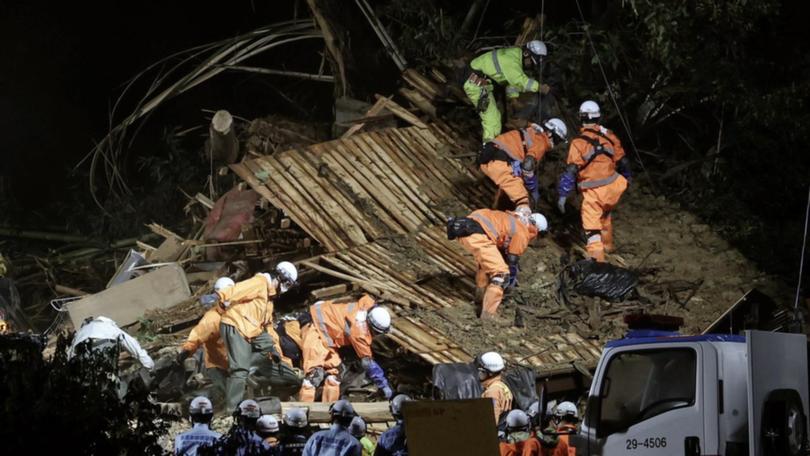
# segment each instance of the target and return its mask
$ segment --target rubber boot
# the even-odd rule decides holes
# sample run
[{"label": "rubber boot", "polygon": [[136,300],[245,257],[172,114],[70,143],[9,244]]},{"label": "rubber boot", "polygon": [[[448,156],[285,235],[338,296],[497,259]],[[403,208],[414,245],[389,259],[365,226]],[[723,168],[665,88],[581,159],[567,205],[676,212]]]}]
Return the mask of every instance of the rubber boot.
[{"label": "rubber boot", "polygon": [[331,403],[336,401],[340,399],[340,383],[335,376],[329,375],[324,383],[322,394],[322,402],[327,403]]},{"label": "rubber boot", "polygon": [[502,287],[494,284],[491,284],[486,288],[481,315],[482,320],[494,318],[503,298],[504,291]]},{"label": "rubber boot", "polygon": [[588,240],[588,243],[586,247],[589,257],[593,259],[598,262],[605,262],[605,251],[603,242],[600,235],[591,236]]}]

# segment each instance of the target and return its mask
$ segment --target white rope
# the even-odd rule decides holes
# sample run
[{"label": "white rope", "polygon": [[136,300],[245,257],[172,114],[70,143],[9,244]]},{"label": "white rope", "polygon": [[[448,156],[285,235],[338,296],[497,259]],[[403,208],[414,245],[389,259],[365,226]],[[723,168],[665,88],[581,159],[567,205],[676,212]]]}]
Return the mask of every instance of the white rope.
[{"label": "white rope", "polygon": [[800,293],[803,275],[803,267],[805,255],[808,229],[808,218],[810,218],[810,187],[808,187],[808,201],[805,218],[804,232],[803,239],[800,262],[799,274],[799,278],[797,286],[796,294],[795,298],[794,311],[798,309],[800,296]]}]

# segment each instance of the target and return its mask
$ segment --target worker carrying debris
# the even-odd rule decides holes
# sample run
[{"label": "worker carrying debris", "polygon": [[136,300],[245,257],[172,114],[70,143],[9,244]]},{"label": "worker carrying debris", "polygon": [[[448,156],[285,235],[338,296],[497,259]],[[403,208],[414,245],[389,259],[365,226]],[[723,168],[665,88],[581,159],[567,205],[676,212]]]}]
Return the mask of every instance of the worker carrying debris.
[{"label": "worker carrying debris", "polygon": [[[530,213],[530,203],[536,204],[540,196],[537,168],[544,155],[554,147],[555,143],[565,142],[567,135],[567,128],[564,122],[557,118],[552,118],[540,125],[533,123],[524,129],[508,131],[485,143],[480,151],[477,162],[482,172],[498,186],[498,193],[495,199],[496,205],[501,194],[505,193],[518,210]],[[506,209],[498,206],[494,209]]]},{"label": "worker carrying debris", "polygon": [[512,393],[508,386],[503,382],[501,374],[505,367],[504,361],[501,355],[496,352],[486,352],[476,358],[476,366],[478,371],[479,379],[484,390],[482,397],[491,399],[493,402],[495,423],[498,424],[503,415],[511,410],[513,397]]},{"label": "worker carrying debris", "polygon": [[288,262],[282,262],[277,265],[272,273],[260,273],[249,279],[200,298],[201,303],[205,306],[216,305],[221,306],[224,312],[221,318],[220,331],[228,356],[229,375],[226,384],[227,408],[234,409],[242,400],[250,367],[263,367],[270,359],[272,367],[262,370],[270,385],[283,390],[300,387],[300,379],[292,367],[283,362],[278,336],[273,328],[273,303],[272,298],[285,292],[296,283],[298,273],[295,266]]},{"label": "worker carrying debris", "polygon": [[[176,360],[180,363],[193,354],[202,346],[204,353],[205,374],[211,381],[215,389],[224,397],[226,380],[228,376],[228,360],[224,343],[220,335],[220,328],[221,318],[226,308],[220,306],[214,306],[204,314],[202,318],[191,331],[187,339],[180,349]],[[214,293],[218,292],[224,289],[235,285],[234,281],[227,277],[221,277],[214,283]]]},{"label": "worker carrying debris", "polygon": [[589,100],[582,103],[579,109],[581,123],[580,134],[571,140],[567,160],[567,165],[559,180],[557,205],[560,212],[565,213],[566,200],[576,187],[582,194],[581,215],[582,225],[587,237],[587,251],[589,256],[599,262],[605,262],[605,253],[614,250],[613,234],[611,212],[616,206],[631,180],[631,172],[628,161],[620,141],[613,132],[600,125],[601,114],[599,105],[593,101]]},{"label": "worker carrying debris", "polygon": [[71,358],[77,354],[77,346],[85,341],[89,344],[87,353],[100,353],[111,348],[116,355],[116,363],[118,351],[122,347],[141,363],[143,367],[150,370],[154,368],[154,362],[147,352],[141,347],[137,340],[118,327],[112,319],[102,316],[86,318],[78,332],[74,336],[69,353]]},{"label": "worker carrying debris", "polygon": [[314,402],[316,390],[323,383],[322,402],[333,402],[340,397],[339,367],[342,361],[338,353],[340,347],[352,346],[361,362],[367,376],[389,400],[394,393],[386,378],[383,370],[373,358],[371,345],[374,336],[388,333],[391,329],[391,315],[387,309],[378,305],[370,295],[365,294],[356,301],[345,303],[329,301],[319,301],[310,307],[309,320],[302,326],[303,344],[303,367],[305,376],[298,399],[305,402]]},{"label": "worker carrying debris", "polygon": [[536,237],[538,233],[546,231],[548,227],[546,218],[540,213],[529,214],[487,209],[480,209],[473,212],[468,217],[452,218],[447,222],[448,239],[458,239],[462,246],[474,257],[478,267],[476,277],[476,301],[482,304],[480,318],[485,319],[493,318],[502,301],[505,290],[516,285],[520,257],[527,249],[530,241]]},{"label": "worker carrying debris", "polygon": [[483,135],[483,142],[491,140],[501,133],[501,115],[493,95],[494,83],[506,86],[506,96],[511,99],[516,98],[523,92],[540,92],[546,95],[550,89],[546,84],[541,87],[539,82],[526,74],[540,67],[543,59],[547,56],[547,49],[544,42],[537,40],[533,40],[520,47],[502,48],[487,52],[473,59],[469,66],[469,75],[463,86],[464,91],[478,112],[482,123]]}]

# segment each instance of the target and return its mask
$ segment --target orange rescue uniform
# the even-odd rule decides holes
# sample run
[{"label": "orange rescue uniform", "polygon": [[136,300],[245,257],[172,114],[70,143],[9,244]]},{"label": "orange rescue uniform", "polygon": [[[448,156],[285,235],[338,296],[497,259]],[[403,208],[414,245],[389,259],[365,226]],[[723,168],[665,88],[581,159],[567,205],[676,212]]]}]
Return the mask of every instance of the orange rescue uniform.
[{"label": "orange rescue uniform", "polygon": [[219,306],[207,311],[202,318],[190,333],[187,339],[182,346],[182,350],[188,353],[193,353],[201,346],[203,346],[205,367],[222,369],[224,371],[228,371],[228,362],[224,344],[220,336],[220,321],[223,310]]},{"label": "orange rescue uniform", "polygon": [[543,454],[540,442],[535,437],[531,436],[528,439],[517,442],[499,442],[500,456],[540,456]]},{"label": "orange rescue uniform", "polygon": [[497,375],[482,382],[484,389],[482,396],[484,398],[489,398],[493,400],[495,424],[497,425],[501,415],[511,410],[513,397],[510,389],[501,379],[501,375]]},{"label": "orange rescue uniform", "polygon": [[[501,134],[489,142],[505,154],[512,161],[522,162],[528,156],[533,156],[537,164],[552,147],[551,143],[547,135],[530,127],[525,129],[514,130]],[[480,170],[498,186],[498,192],[504,192],[517,207],[529,205],[529,195],[524,184],[522,177],[513,175],[512,164],[508,161],[497,159],[493,159],[480,165]]]},{"label": "orange rescue uniform", "polygon": [[276,296],[276,289],[271,287],[265,275],[257,274],[251,278],[217,292],[222,303],[229,303],[221,318],[221,323],[233,326],[248,341],[258,336],[265,331],[272,337],[276,352],[281,354],[280,339],[273,327],[273,313],[274,307],[272,298]]},{"label": "orange rescue uniform", "polygon": [[575,138],[570,142],[567,164],[578,166],[577,185],[582,194],[581,216],[583,229],[589,234],[587,248],[588,254],[597,261],[605,262],[605,251],[611,252],[614,247],[611,211],[618,203],[628,184],[627,180],[616,171],[616,163],[624,157],[625,153],[620,141],[612,131],[598,125],[588,125],[580,128],[580,136],[584,136],[598,142],[608,153],[599,154],[591,158],[595,150],[594,146],[587,140],[580,137]]},{"label": "orange rescue uniform", "polygon": [[482,315],[494,316],[503,298],[504,288],[498,284],[492,282],[492,278],[499,276],[506,280],[509,274],[509,268],[504,259],[504,254],[521,255],[527,250],[530,241],[536,237],[537,233],[536,229],[529,228],[512,213],[487,209],[480,209],[471,213],[468,217],[478,222],[486,234],[475,233],[458,239],[461,244],[467,251],[473,255],[478,266],[476,277],[476,286],[480,289],[486,288],[483,299]]},{"label": "orange rescue uniform", "polygon": [[[567,452],[563,452],[563,450],[560,450],[559,454],[555,452],[555,456],[576,456],[576,448],[570,445],[570,435],[566,434],[559,436],[559,443],[558,447],[562,445],[567,449]],[[563,424],[558,427],[558,432],[565,432],[576,431],[577,427],[575,425],[567,424]]]}]

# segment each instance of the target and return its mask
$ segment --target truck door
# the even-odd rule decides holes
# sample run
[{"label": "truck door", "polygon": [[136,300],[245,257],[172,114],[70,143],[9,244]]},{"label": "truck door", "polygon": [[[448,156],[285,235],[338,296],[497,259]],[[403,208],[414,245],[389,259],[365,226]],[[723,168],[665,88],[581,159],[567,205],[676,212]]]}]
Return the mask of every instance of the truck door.
[{"label": "truck door", "polygon": [[599,382],[592,389],[583,430],[588,442],[577,443],[577,454],[604,455],[701,455],[701,445],[704,441],[703,390],[701,386],[703,375],[703,347],[696,343],[674,343],[670,344],[656,344],[646,347],[632,346],[613,349],[597,376]]},{"label": "truck door", "polygon": [[749,454],[753,456],[776,454],[787,456],[804,454],[807,425],[808,403],[808,378],[807,337],[803,334],[792,334],[755,331],[745,331],[748,357],[748,398]]}]

